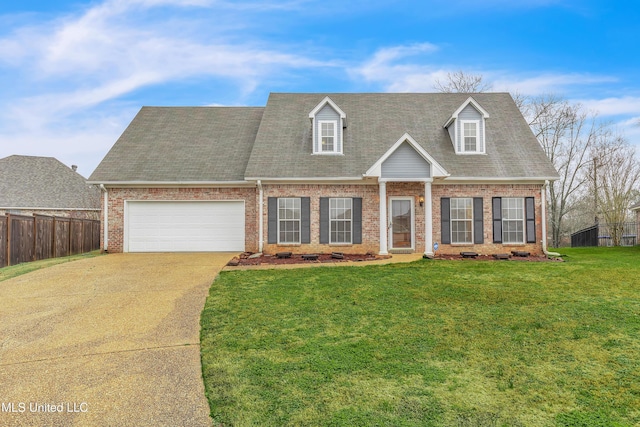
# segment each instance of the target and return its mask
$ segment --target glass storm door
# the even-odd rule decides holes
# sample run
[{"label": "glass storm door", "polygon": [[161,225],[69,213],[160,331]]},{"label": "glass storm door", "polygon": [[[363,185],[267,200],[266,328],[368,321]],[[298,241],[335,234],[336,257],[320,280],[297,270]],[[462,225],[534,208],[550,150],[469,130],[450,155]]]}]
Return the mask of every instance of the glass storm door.
[{"label": "glass storm door", "polygon": [[391,249],[413,249],[413,198],[392,198],[390,201],[390,235]]}]

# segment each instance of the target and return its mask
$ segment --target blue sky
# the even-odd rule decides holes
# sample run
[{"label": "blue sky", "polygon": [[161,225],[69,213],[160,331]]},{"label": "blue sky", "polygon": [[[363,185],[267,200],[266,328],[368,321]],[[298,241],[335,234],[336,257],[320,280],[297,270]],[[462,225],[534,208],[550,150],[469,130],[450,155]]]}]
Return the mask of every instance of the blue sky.
[{"label": "blue sky", "polygon": [[591,0],[353,0],[227,1],[205,0],[105,0],[101,1],[25,0],[0,3],[0,158],[13,154],[54,156],[66,164],[77,164],[81,173],[88,177],[142,105],[264,105],[270,92],[433,92],[435,80],[457,70],[483,75],[496,91],[516,91],[525,95],[558,94],[599,113],[601,119],[610,122],[640,149],[640,66],[640,5],[633,1]]}]

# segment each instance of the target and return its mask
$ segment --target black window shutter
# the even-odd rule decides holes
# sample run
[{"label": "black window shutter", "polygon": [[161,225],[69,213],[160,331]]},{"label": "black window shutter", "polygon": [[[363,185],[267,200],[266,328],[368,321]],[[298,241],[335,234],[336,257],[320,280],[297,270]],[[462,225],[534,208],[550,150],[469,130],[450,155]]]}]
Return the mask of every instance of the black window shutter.
[{"label": "black window shutter", "polygon": [[278,234],[278,226],[277,222],[278,212],[278,199],[274,197],[268,197],[268,243],[273,244],[277,243],[278,239],[277,232]]},{"label": "black window shutter", "polygon": [[493,243],[502,243],[502,228],[501,205],[501,197],[495,197],[492,199],[493,219]]},{"label": "black window shutter", "polygon": [[527,243],[536,243],[535,217],[535,205],[533,197],[526,197],[525,200],[526,236]]},{"label": "black window shutter", "polygon": [[352,231],[353,229],[352,242],[354,244],[362,244],[362,198],[352,198]]},{"label": "black window shutter", "polygon": [[310,235],[310,197],[301,197],[301,244],[307,244],[311,242]]},{"label": "black window shutter", "polygon": [[450,212],[450,198],[441,198],[441,243],[446,244],[450,244],[451,242]]},{"label": "black window shutter", "polygon": [[474,232],[474,244],[484,244],[483,215],[483,198],[473,198],[473,210]]},{"label": "black window shutter", "polygon": [[320,221],[319,228],[320,234],[319,239],[321,244],[329,244],[329,198],[323,197],[320,200]]}]

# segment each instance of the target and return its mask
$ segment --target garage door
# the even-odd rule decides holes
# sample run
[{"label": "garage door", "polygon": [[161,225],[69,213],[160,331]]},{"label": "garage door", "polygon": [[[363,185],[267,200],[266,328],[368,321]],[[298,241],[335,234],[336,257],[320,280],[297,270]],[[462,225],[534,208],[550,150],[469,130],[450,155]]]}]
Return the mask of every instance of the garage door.
[{"label": "garage door", "polygon": [[244,201],[189,202],[168,202],[128,201],[125,207],[125,252],[199,252],[222,251],[244,251],[245,230],[244,223]]}]

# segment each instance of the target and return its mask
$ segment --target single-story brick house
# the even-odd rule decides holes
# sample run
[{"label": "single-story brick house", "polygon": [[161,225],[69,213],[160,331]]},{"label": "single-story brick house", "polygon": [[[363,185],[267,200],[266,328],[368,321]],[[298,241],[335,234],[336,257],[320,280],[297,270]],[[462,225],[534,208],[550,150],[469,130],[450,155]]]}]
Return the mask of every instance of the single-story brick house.
[{"label": "single-story brick house", "polygon": [[30,216],[34,214],[62,217],[99,220],[101,216],[101,194],[97,186],[88,185],[86,179],[77,172],[75,166],[69,167],[53,157],[13,155],[0,159],[0,215],[8,214],[25,215]]},{"label": "single-story brick house", "polygon": [[520,250],[538,254],[545,250],[545,184],[559,177],[508,93],[448,94],[299,94],[273,93],[264,107],[143,107],[88,180],[103,188],[103,248],[113,252],[188,251],[228,251],[316,253],[375,253],[416,252],[432,255],[437,242],[438,253],[469,251],[487,254]]}]

